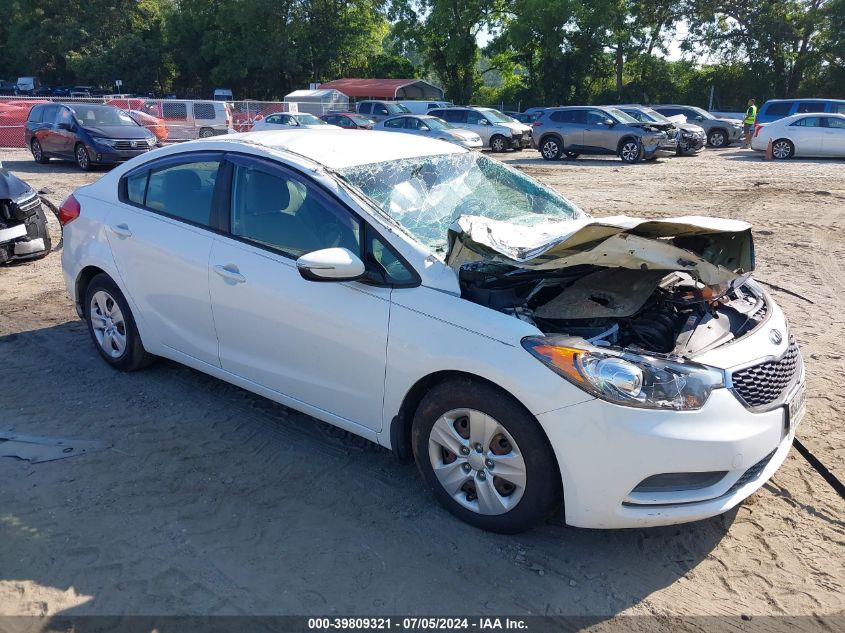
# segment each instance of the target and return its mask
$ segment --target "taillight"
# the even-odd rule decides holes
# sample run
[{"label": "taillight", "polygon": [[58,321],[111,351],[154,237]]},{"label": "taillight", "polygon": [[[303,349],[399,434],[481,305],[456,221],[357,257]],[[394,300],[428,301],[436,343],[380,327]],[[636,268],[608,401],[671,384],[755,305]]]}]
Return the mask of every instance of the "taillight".
[{"label": "taillight", "polygon": [[70,194],[61,205],[59,209],[59,221],[62,226],[64,226],[75,219],[79,217],[81,210],[80,204],[74,196]]},{"label": "taillight", "polygon": [[754,138],[758,137],[759,134],[763,127],[763,125],[759,124],[755,124],[754,137]]}]

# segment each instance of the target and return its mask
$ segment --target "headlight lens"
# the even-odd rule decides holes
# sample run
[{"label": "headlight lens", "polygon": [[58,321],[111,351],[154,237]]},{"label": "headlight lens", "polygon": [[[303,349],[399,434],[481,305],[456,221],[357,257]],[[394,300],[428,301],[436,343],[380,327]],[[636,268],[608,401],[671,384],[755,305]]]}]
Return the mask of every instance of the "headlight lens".
[{"label": "headlight lens", "polygon": [[93,139],[96,142],[106,146],[113,147],[116,143],[117,141],[115,139],[101,138],[98,137]]},{"label": "headlight lens", "polygon": [[523,347],[536,358],[570,382],[598,398],[620,405],[654,409],[691,410],[700,409],[706,402],[712,390],[724,386],[723,373],[717,370],[693,363],[671,361],[625,352],[597,348],[584,344],[584,340],[565,337],[529,337],[522,340]]}]

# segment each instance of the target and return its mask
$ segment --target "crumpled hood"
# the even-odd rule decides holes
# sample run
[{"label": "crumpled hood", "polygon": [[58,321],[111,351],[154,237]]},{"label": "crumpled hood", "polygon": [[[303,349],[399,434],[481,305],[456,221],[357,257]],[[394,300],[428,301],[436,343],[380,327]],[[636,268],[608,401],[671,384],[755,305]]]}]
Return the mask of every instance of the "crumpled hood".
[{"label": "crumpled hood", "polygon": [[26,197],[34,193],[29,185],[6,169],[2,167],[2,162],[0,162],[0,200],[17,200],[21,198]]},{"label": "crumpled hood", "polygon": [[490,219],[480,216],[462,215],[449,227],[446,263],[457,271],[463,263],[475,261],[495,261],[526,269],[555,270],[580,265],[593,265],[602,267],[686,272],[708,286],[726,283],[754,270],[754,250],[750,224],[736,220],[691,216],[654,220],[645,220],[621,216],[602,218],[582,218],[524,226]]}]

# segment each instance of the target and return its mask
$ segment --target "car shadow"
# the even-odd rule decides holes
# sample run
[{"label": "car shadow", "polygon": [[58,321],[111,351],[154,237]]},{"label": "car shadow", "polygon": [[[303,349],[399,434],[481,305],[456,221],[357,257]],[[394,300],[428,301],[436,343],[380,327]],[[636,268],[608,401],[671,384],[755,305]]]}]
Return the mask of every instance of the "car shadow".
[{"label": "car shadow", "polygon": [[[132,375],[112,370],[96,355],[83,322],[75,321],[0,337],[0,379],[13,400],[0,405],[0,431],[101,441],[107,448],[89,454],[38,464],[0,457],[4,501],[0,522],[0,579],[18,586],[19,602],[5,605],[7,613],[51,604],[50,617],[38,619],[40,630],[102,631],[103,619],[84,616],[148,614],[191,615],[372,615],[421,614],[581,616],[584,627],[630,609],[655,592],[676,582],[707,558],[735,521],[736,511],[696,523],[662,528],[602,531],[566,527],[560,514],[530,532],[512,536],[483,532],[456,520],[435,502],[412,465],[396,462],[392,453],[358,437],[206,375],[165,360]],[[144,631],[179,632],[213,629],[210,621],[200,618],[196,630],[187,621],[161,617]],[[128,618],[119,630],[135,630]]]},{"label": "car shadow", "polygon": [[658,164],[667,160],[673,159],[676,157],[662,157],[652,160],[643,160],[632,164],[626,163],[614,156],[593,156],[587,157],[581,156],[575,159],[569,159],[565,158],[554,161],[548,161],[544,159],[538,154],[534,157],[529,157],[513,159],[509,157],[506,161],[507,164],[513,166],[530,166],[534,167],[560,165],[564,166],[581,167],[593,167],[616,168],[622,167],[629,168],[633,168]]},{"label": "car shadow", "polygon": [[792,163],[823,164],[829,164],[833,162],[843,162],[842,158],[833,157],[817,158],[805,158],[797,157],[791,158],[786,161],[773,159],[770,161],[765,161],[765,152],[756,150],[722,150],[722,156],[729,160],[747,162],[769,162],[778,163],[787,162]]},{"label": "car shadow", "polygon": [[[74,173],[85,173],[71,160],[66,160],[53,158],[47,164],[40,164],[33,160],[2,160],[3,167],[25,180],[24,174],[34,174],[57,173],[67,174]],[[109,170],[114,166],[104,165],[92,165],[91,172],[104,172]]]}]

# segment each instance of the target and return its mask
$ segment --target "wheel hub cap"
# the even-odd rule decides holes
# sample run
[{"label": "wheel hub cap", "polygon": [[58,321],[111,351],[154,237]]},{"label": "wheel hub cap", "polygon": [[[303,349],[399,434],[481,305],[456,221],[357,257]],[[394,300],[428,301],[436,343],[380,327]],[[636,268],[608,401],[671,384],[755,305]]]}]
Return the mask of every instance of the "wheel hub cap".
[{"label": "wheel hub cap", "polygon": [[105,353],[113,358],[120,358],[126,349],[126,331],[124,318],[118,305],[110,294],[104,291],[98,291],[93,296],[91,301],[90,312],[91,325],[96,341]]},{"label": "wheel hub cap", "polygon": [[523,455],[513,438],[501,423],[484,413],[473,409],[455,409],[444,414],[433,425],[429,438],[429,459],[434,472],[442,488],[457,502],[464,507],[479,514],[492,515],[502,514],[514,508],[519,502],[525,491],[527,471]]}]

